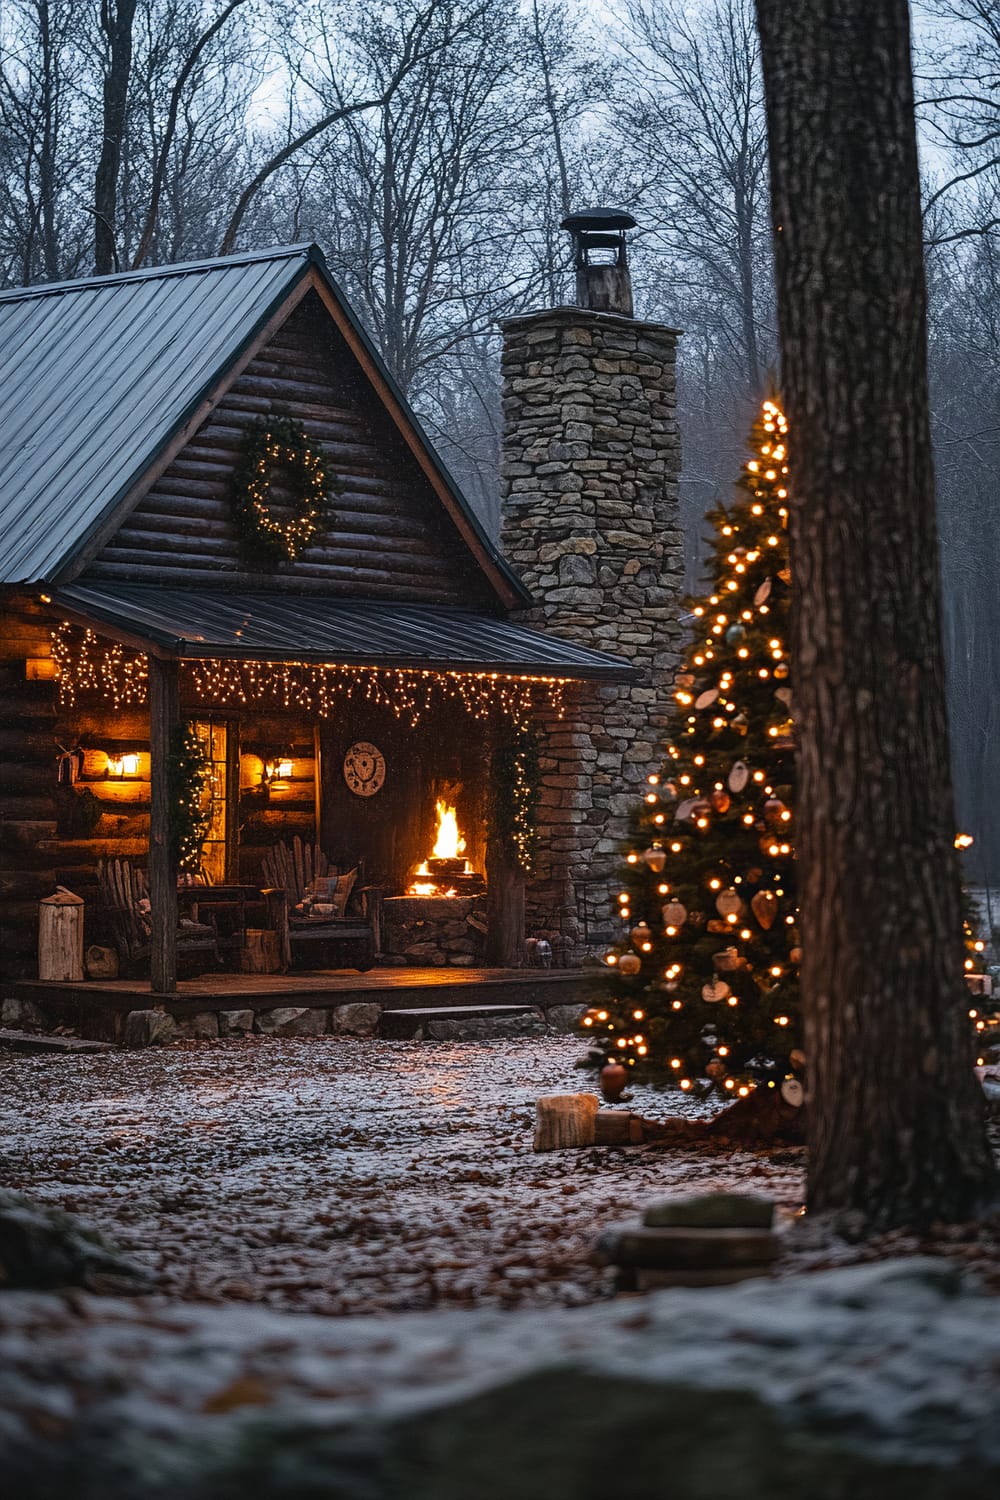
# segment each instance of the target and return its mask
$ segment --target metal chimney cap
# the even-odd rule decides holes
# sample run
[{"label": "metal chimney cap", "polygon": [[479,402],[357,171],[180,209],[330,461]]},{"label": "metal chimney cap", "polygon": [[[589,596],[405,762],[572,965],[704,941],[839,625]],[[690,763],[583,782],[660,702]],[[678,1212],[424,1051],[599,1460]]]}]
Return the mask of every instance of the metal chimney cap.
[{"label": "metal chimney cap", "polygon": [[637,227],[637,220],[628,212],[620,208],[600,207],[570,214],[561,221],[560,227],[573,232],[590,230],[595,231],[625,230]]}]

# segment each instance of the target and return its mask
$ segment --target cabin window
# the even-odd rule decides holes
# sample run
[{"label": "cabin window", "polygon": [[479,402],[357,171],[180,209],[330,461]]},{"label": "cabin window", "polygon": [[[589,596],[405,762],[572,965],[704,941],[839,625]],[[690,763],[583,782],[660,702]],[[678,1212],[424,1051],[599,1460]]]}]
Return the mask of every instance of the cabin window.
[{"label": "cabin window", "polygon": [[238,726],[235,721],[214,716],[193,720],[193,728],[209,760],[210,767],[203,794],[203,804],[209,812],[208,833],[202,847],[202,869],[212,884],[233,883],[236,878],[238,823],[235,813],[235,800],[238,789]]}]

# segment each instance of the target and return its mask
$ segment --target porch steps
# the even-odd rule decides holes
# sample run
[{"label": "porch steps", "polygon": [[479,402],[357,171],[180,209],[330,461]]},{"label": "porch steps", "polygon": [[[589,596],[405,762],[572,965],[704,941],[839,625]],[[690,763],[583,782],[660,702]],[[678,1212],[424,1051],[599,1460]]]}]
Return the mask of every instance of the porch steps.
[{"label": "porch steps", "polygon": [[437,1040],[441,1041],[480,1040],[518,1036],[537,1036],[548,1031],[541,1008],[528,1005],[498,1004],[494,1005],[430,1007],[384,1010],[379,1020],[378,1035],[386,1039]]}]

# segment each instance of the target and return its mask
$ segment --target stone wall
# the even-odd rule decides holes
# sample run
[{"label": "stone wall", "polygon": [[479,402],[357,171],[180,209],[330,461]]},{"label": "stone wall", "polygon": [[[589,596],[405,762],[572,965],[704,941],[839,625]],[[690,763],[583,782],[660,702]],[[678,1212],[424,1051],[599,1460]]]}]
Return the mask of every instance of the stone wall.
[{"label": "stone wall", "polygon": [[383,911],[383,964],[416,966],[445,965],[460,967],[474,967],[482,964],[487,926],[486,898],[484,894],[479,896],[429,897],[396,897],[385,900]]},{"label": "stone wall", "polygon": [[542,854],[528,893],[527,931],[580,941],[584,914],[608,926],[607,894],[614,884],[628,819],[650,770],[660,762],[672,677],[680,657],[683,548],[678,513],[680,451],[675,394],[676,331],[662,326],[565,306],[504,323],[504,433],[502,547],[536,602],[519,616],[526,624],[623,658],[637,670],[635,681],[619,684],[585,685],[573,692],[566,719],[545,721],[541,818]]}]

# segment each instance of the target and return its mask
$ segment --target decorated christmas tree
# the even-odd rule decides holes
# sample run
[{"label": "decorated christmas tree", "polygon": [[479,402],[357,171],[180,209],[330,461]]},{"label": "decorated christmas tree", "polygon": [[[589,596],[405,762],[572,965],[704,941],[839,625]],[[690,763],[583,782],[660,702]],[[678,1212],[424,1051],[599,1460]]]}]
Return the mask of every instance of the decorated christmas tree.
[{"label": "decorated christmas tree", "polygon": [[724,1097],[745,1095],[758,1084],[783,1089],[790,1102],[799,1102],[801,1068],[793,822],[794,768],[787,635],[790,583],[787,541],[787,423],[776,402],[766,401],[752,432],[753,455],[744,467],[735,504],[710,514],[714,532],[710,591],[690,602],[693,636],[675,683],[675,716],[665,764],[636,813],[619,904],[623,940],[605,959],[613,974],[609,999],[589,1012],[583,1023],[608,1057],[688,1090],[713,1091]]}]

